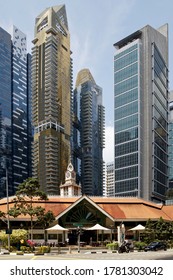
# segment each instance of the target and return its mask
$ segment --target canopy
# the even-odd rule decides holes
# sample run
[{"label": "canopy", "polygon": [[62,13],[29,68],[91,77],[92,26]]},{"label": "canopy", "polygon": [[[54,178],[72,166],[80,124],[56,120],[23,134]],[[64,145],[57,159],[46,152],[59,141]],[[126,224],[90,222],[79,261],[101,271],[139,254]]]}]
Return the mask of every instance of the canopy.
[{"label": "canopy", "polygon": [[133,231],[141,231],[145,230],[145,227],[140,224],[138,224],[138,225],[128,230]]},{"label": "canopy", "polygon": [[99,224],[97,224],[92,227],[85,229],[88,230],[96,230],[97,232],[97,243],[98,241],[98,232],[100,229],[103,233],[104,230],[110,230],[108,228],[104,227]]},{"label": "canopy", "polygon": [[139,224],[135,227],[128,230],[133,231],[137,231],[138,233],[138,241],[140,241],[140,232],[144,231],[145,229],[145,227],[140,224]]},{"label": "canopy", "polygon": [[53,227],[45,229],[48,231],[57,232],[62,231],[66,231],[69,229],[64,228],[58,224],[54,225]]},{"label": "canopy", "polygon": [[102,226],[99,224],[94,225],[93,227],[85,229],[88,230],[110,230],[110,229]]}]

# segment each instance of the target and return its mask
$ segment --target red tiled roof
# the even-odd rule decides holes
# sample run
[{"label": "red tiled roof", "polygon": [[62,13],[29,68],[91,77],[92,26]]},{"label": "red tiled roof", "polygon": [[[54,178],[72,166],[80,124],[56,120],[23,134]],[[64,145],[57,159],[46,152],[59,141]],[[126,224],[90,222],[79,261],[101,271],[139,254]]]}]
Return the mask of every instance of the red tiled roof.
[{"label": "red tiled roof", "polygon": [[[169,206],[165,206],[151,202],[146,201],[142,199],[134,198],[118,198],[110,197],[112,198],[106,197],[87,197],[112,217],[116,220],[139,220],[158,219],[161,217],[166,220],[173,220],[173,205]],[[66,210],[81,198],[82,197],[70,197],[50,196],[48,201],[41,201],[36,198],[34,201],[34,206],[41,206],[46,209],[46,211],[50,210],[53,211],[54,215],[57,216],[64,212]],[[6,213],[6,198],[0,200],[0,210]],[[12,200],[14,197],[9,198],[9,208],[13,207],[13,203]],[[83,196],[84,199],[87,196]]]}]

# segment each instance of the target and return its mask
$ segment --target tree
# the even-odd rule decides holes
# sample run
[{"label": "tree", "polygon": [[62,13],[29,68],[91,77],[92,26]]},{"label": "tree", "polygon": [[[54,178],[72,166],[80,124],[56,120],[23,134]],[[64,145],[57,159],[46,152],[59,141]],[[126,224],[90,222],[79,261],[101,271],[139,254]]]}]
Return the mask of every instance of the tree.
[{"label": "tree", "polygon": [[156,221],[152,221],[149,219],[146,224],[146,228],[144,234],[143,233],[144,239],[147,243],[149,243],[155,240],[172,240],[173,228],[173,222],[168,222],[164,221],[162,217],[160,217],[160,219]]},{"label": "tree", "polygon": [[[20,242],[23,241],[25,242],[27,239],[27,231],[23,229],[16,229],[18,230],[13,230],[11,236],[10,235],[11,244],[15,244]],[[6,233],[4,232],[6,231],[1,231],[0,234],[0,240],[4,243],[2,244],[7,245],[8,241],[8,237]]]},{"label": "tree", "polygon": [[45,210],[41,211],[40,212],[38,218],[38,223],[41,224],[44,229],[44,239],[46,243],[47,240],[46,229],[55,219],[55,217],[52,211],[48,210],[50,211],[45,212]]},{"label": "tree", "polygon": [[40,190],[40,186],[38,180],[35,178],[27,178],[23,183],[18,186],[18,188],[16,192],[16,196],[13,200],[14,204],[14,207],[9,210],[9,215],[15,217],[19,216],[21,214],[30,216],[31,228],[31,241],[33,241],[33,218],[37,219],[41,213],[42,213],[46,210],[45,209],[39,206],[34,206],[33,201],[34,203],[34,199],[42,200],[46,200],[48,199],[46,193]]}]

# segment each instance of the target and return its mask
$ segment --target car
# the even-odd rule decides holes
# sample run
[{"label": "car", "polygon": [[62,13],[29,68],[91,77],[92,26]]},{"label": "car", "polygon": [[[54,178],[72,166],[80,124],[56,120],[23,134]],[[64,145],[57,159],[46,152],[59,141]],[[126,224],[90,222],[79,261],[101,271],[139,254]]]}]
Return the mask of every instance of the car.
[{"label": "car", "polygon": [[154,241],[156,242],[151,242],[149,245],[144,248],[144,251],[150,251],[165,250],[166,252],[167,248],[167,245],[163,242],[158,242]]}]

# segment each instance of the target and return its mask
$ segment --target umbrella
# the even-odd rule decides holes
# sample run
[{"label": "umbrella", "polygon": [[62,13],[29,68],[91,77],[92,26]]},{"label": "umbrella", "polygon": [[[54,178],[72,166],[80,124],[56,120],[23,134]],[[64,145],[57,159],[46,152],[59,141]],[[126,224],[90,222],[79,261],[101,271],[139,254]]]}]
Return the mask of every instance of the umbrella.
[{"label": "umbrella", "polygon": [[58,224],[54,225],[53,227],[45,229],[48,231],[57,232],[61,232],[59,231],[63,232],[61,231],[66,231],[69,229],[64,228]]},{"label": "umbrella", "polygon": [[99,224],[97,224],[92,227],[85,229],[88,230],[96,230],[97,232],[97,243],[98,241],[98,231],[100,230],[104,231],[107,230],[111,230],[108,228],[104,227]]},{"label": "umbrella", "polygon": [[144,231],[145,229],[145,227],[140,224],[138,224],[138,225],[128,230],[131,231],[138,231],[139,233],[139,237],[138,241],[140,241],[140,232]]},{"label": "umbrella", "polygon": [[58,240],[58,233],[61,232],[68,231],[68,229],[64,228],[58,224],[54,225],[53,227],[45,229],[48,231],[52,232],[56,232],[57,234],[57,242]]},{"label": "umbrella", "polygon": [[133,231],[141,231],[145,230],[145,227],[140,224],[138,224],[138,225],[128,230]]}]

